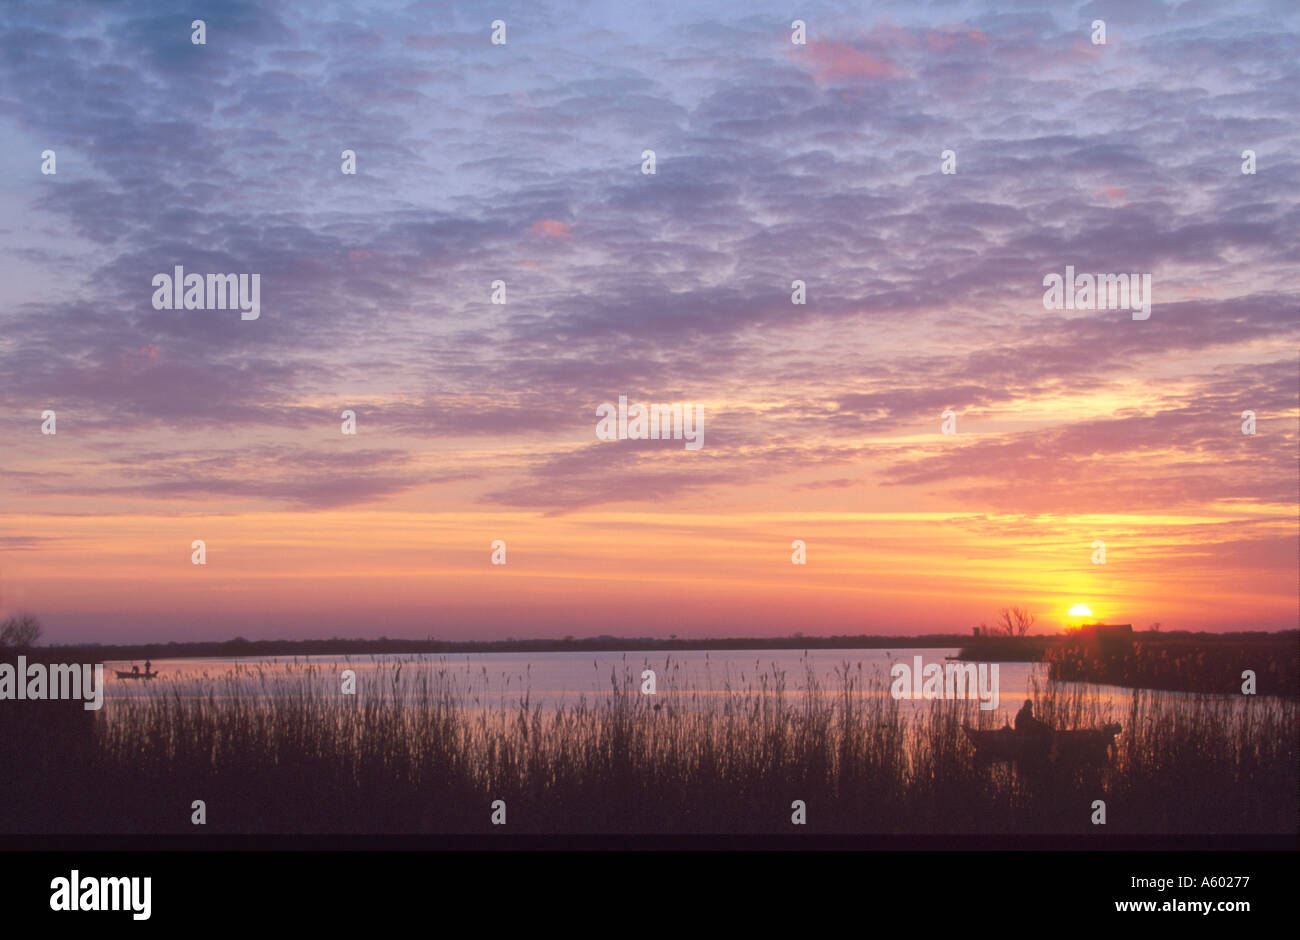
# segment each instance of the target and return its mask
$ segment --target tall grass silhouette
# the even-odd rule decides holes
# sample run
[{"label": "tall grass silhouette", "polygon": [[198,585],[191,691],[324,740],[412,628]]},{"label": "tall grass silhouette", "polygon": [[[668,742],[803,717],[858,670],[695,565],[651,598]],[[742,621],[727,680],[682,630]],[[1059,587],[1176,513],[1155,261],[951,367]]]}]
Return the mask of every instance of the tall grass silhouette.
[{"label": "tall grass silhouette", "polygon": [[[1297,827],[1297,702],[1274,698],[1229,698],[1136,691],[1118,714],[1093,688],[1049,682],[1034,686],[1035,713],[1059,729],[1088,728],[1113,720],[1123,725],[1112,761],[1103,766],[1022,770],[1007,764],[977,766],[961,726],[991,727],[1001,722],[971,701],[934,701],[906,710],[888,694],[888,677],[844,662],[824,685],[808,662],[795,682],[775,666],[701,689],[686,681],[671,657],[660,671],[658,695],[640,694],[640,664],[610,673],[608,692],[544,708],[512,679],[495,682],[486,670],[412,658],[359,671],[357,695],[338,694],[338,669],[315,664],[239,667],[219,676],[197,676],[129,694],[98,713],[74,781],[60,780],[47,800],[5,823],[9,831],[192,833],[191,802],[205,801],[208,831],[267,833],[783,833],[1075,833],[1099,831],[1089,823],[1093,799],[1107,801],[1107,833],[1289,833]],[[507,826],[490,826],[490,804],[507,801]],[[807,804],[807,827],[790,824],[794,799]]]}]

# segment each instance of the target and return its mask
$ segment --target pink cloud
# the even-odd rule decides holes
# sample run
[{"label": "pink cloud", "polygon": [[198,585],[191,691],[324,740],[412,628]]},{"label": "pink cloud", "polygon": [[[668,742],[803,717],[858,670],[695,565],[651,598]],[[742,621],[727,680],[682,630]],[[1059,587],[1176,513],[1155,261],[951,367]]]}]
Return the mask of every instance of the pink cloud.
[{"label": "pink cloud", "polygon": [[810,41],[807,46],[807,54],[814,64],[814,77],[820,82],[835,80],[870,78],[896,78],[905,74],[904,70],[885,59],[860,50],[847,43],[835,41],[816,42]]},{"label": "pink cloud", "polygon": [[969,43],[987,43],[988,37],[981,30],[965,28],[954,28],[940,31],[928,31],[925,36],[926,47],[931,51],[938,52],[947,51],[957,45]]},{"label": "pink cloud", "polygon": [[560,221],[552,219],[542,219],[535,223],[529,228],[530,232],[552,238],[570,238],[571,230],[569,225]]},{"label": "pink cloud", "polygon": [[1072,45],[1067,60],[1096,60],[1100,58],[1103,46],[1095,45],[1088,39],[1077,39]]},{"label": "pink cloud", "polygon": [[154,344],[147,344],[133,351],[125,349],[115,352],[105,363],[105,371],[111,374],[122,375],[131,375],[147,367],[147,364],[158,361],[161,353],[160,347]]}]

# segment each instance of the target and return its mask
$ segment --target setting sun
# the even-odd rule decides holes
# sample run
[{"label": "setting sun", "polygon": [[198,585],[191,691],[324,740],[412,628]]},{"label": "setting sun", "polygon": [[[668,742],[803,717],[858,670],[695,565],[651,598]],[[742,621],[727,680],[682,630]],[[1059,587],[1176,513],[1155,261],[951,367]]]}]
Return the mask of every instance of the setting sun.
[{"label": "setting sun", "polygon": [[1073,617],[1091,617],[1092,615],[1090,608],[1082,604],[1077,604],[1068,611],[1068,616]]}]

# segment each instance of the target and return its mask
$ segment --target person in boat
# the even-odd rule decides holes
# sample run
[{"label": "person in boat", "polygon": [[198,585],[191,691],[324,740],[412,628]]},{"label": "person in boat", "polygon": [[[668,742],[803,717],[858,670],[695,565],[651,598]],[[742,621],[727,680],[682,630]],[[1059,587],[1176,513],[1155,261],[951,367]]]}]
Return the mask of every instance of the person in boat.
[{"label": "person in boat", "polygon": [[138,665],[132,665],[132,675],[139,675],[139,669]]},{"label": "person in boat", "polygon": [[145,664],[145,673],[147,677],[150,673],[151,667],[151,661],[147,660]]},{"label": "person in boat", "polygon": [[1039,734],[1050,733],[1050,726],[1036,718],[1033,714],[1033,708],[1032,701],[1027,699],[1015,718],[1015,731],[1020,734]]}]

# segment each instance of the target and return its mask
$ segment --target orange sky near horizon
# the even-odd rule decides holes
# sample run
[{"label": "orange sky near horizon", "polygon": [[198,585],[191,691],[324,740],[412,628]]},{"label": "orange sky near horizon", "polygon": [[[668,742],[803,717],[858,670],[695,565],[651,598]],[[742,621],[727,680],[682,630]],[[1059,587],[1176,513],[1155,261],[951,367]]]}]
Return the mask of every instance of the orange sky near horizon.
[{"label": "orange sky near horizon", "polygon": [[[385,635],[453,639],[585,635],[708,636],[964,633],[1004,605],[1019,604],[1038,615],[1034,633],[1064,629],[1070,606],[1085,602],[1098,620],[1185,629],[1284,628],[1296,601],[1273,569],[1214,561],[1203,529],[1219,520],[1207,517],[1120,516],[1039,518],[1028,536],[1021,517],[939,512],[712,512],[703,508],[688,512],[581,510],[559,516],[513,512],[334,510],[207,515],[33,516],[10,519],[18,531],[42,531],[40,551],[7,551],[0,558],[5,608],[36,611],[47,621],[47,641],[217,640],[240,634],[253,638]],[[206,541],[207,565],[192,565],[190,544],[197,537]],[[492,540],[506,541],[506,565],[490,564]],[[1106,565],[1091,563],[1095,538],[1106,539]],[[806,542],[807,564],[792,564],[792,540]],[[1257,528],[1285,536],[1285,525],[1265,517]]]}]

